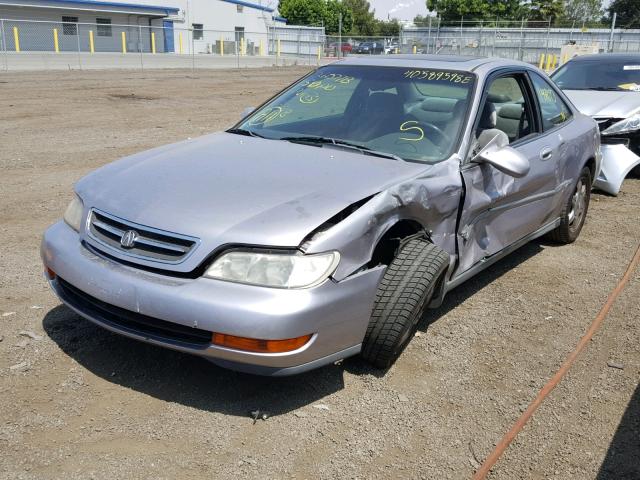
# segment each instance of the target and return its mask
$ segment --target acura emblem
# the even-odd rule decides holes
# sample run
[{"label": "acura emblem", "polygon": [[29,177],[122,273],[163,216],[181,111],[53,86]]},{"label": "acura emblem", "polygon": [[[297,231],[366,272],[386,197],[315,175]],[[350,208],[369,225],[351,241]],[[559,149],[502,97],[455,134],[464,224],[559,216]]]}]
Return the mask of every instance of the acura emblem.
[{"label": "acura emblem", "polygon": [[136,231],[132,230],[128,230],[123,234],[121,238],[120,243],[123,248],[131,248],[135,245],[136,241],[138,238],[138,234]]}]

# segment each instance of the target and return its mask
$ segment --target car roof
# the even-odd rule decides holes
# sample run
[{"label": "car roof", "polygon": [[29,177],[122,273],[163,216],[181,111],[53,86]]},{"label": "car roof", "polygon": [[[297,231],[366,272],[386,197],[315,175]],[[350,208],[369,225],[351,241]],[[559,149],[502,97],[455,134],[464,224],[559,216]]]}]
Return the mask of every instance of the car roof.
[{"label": "car roof", "polygon": [[354,65],[388,66],[441,69],[450,69],[468,71],[472,71],[481,66],[489,67],[514,66],[524,66],[531,67],[526,63],[514,60],[474,56],[443,55],[427,54],[399,54],[397,55],[379,57],[375,56],[359,57],[348,57],[338,62],[343,64]]},{"label": "car roof", "polygon": [[593,54],[577,56],[571,59],[572,62],[593,62],[607,60],[614,60],[623,62],[627,61],[632,62],[640,62],[640,54],[620,53],[604,53],[600,54]]}]

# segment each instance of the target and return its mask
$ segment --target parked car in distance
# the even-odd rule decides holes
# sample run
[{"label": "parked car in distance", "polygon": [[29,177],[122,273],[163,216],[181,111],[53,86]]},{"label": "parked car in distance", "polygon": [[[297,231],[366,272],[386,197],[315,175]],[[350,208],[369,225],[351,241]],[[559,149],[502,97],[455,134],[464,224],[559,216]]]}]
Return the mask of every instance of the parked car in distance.
[{"label": "parked car in distance", "polygon": [[613,195],[617,195],[626,176],[631,172],[636,175],[640,175],[640,54],[596,54],[576,57],[563,65],[552,74],[552,78],[580,111],[594,118],[599,125],[602,145],[602,168],[599,176],[595,179],[594,187]]},{"label": "parked car in distance", "polygon": [[380,42],[362,42],[355,48],[354,53],[361,54],[382,54],[384,51],[384,45]]},{"label": "parked car in distance", "polygon": [[541,71],[523,62],[472,57],[398,55],[351,58],[317,69],[272,98],[228,130],[139,153],[100,168],[79,181],[63,219],[46,230],[40,249],[48,282],[60,299],[78,314],[110,330],[141,341],[202,356],[222,366],[265,375],[292,375],[358,354],[378,368],[389,368],[410,341],[426,308],[438,306],[449,291],[529,241],[546,234],[559,243],[572,243],[579,235],[588,211],[591,183],[599,171],[599,136],[596,121],[580,113]]},{"label": "parked car in distance", "polygon": [[340,50],[343,55],[345,55],[352,52],[353,48],[352,44],[348,42],[344,42],[340,43],[338,42],[334,42],[329,44],[327,51],[327,56],[337,56],[339,46],[340,46]]},{"label": "parked car in distance", "polygon": [[393,42],[395,43],[391,43],[386,46],[385,45],[384,53],[387,54],[395,54],[399,53],[399,46],[397,42]]}]

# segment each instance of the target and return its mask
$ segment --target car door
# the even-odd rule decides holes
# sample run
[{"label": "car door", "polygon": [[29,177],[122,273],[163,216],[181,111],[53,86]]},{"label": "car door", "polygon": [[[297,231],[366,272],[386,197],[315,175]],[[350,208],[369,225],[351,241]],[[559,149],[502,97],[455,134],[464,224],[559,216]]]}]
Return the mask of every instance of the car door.
[{"label": "car door", "polygon": [[529,160],[530,170],[524,177],[516,178],[500,171],[486,163],[476,163],[471,160],[478,146],[470,152],[461,169],[465,190],[464,204],[461,212],[457,235],[459,258],[456,277],[492,256],[554,222],[557,217],[556,203],[560,193],[558,175],[560,152],[563,140],[557,131],[544,132],[540,112],[540,105],[527,71],[502,71],[488,77],[486,82],[473,133],[477,138],[483,130],[496,129],[506,133],[509,139],[509,146],[514,148]]}]

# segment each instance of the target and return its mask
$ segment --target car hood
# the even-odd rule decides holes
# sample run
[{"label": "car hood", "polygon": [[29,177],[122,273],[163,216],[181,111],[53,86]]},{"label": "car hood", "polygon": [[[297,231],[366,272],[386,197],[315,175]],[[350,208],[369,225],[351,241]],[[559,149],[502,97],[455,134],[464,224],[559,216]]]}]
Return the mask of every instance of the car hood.
[{"label": "car hood", "polygon": [[583,113],[592,117],[601,118],[626,118],[631,115],[640,111],[640,92],[622,91],[571,90],[564,90],[564,92],[578,109]]},{"label": "car hood", "polygon": [[130,221],[159,229],[200,238],[202,245],[198,249],[209,253],[219,246],[229,243],[297,247],[311,231],[353,203],[383,190],[428,168],[424,165],[371,156],[332,147],[318,147],[224,133],[218,133],[136,154],[105,166],[81,180],[75,188],[87,207],[93,207]]}]

